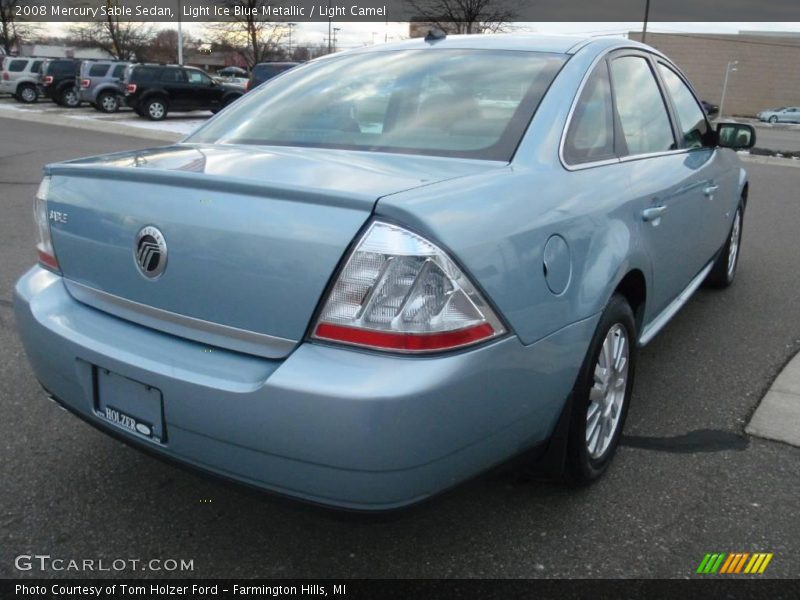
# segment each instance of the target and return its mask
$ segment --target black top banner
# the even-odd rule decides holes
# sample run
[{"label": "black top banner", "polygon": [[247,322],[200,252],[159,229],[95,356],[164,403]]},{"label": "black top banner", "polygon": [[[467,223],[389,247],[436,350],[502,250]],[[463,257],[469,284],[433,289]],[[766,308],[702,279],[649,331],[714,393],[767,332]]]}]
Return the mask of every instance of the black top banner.
[{"label": "black top banner", "polygon": [[[437,21],[457,21],[465,3],[453,0],[87,0],[2,0],[10,6],[17,21],[58,22],[91,22],[111,19],[138,22],[206,22],[250,19],[295,22],[336,21],[391,22],[427,21],[422,15],[442,14]],[[800,2],[796,0],[649,0],[473,0],[468,10],[477,11],[475,21],[495,21],[498,14],[507,22],[592,22],[644,21],[646,11],[648,21],[704,22],[723,21],[781,22],[800,21]]]}]

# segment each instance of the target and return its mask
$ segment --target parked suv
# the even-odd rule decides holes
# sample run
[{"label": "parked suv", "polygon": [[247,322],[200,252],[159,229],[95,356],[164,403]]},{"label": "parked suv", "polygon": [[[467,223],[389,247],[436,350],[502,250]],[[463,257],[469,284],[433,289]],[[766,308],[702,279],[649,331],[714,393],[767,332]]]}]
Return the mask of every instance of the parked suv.
[{"label": "parked suv", "polygon": [[251,73],[251,75],[246,87],[247,90],[251,90],[259,85],[283,72],[296,66],[301,63],[295,62],[270,62],[256,64]]},{"label": "parked suv", "polygon": [[210,110],[215,113],[243,95],[245,89],[240,86],[216,82],[200,69],[175,65],[143,65],[130,65],[126,72],[125,85],[125,103],[135,110],[139,115],[156,121],[163,120],[170,111]]},{"label": "parked suv", "polygon": [[39,58],[21,57],[9,57],[2,57],[2,73],[0,77],[0,93],[12,94],[19,102],[32,103],[38,100],[39,93],[37,87],[39,79],[39,72],[44,60]]},{"label": "parked suv", "polygon": [[81,102],[76,85],[76,78],[80,72],[81,61],[74,59],[49,59],[43,62],[41,73],[41,91],[58,105],[74,108],[80,106]]},{"label": "parked suv", "polygon": [[108,113],[116,112],[120,106],[122,95],[120,83],[123,79],[128,62],[112,61],[87,61],[81,63],[79,75],[76,80],[78,87],[79,101],[90,103],[96,110]]}]

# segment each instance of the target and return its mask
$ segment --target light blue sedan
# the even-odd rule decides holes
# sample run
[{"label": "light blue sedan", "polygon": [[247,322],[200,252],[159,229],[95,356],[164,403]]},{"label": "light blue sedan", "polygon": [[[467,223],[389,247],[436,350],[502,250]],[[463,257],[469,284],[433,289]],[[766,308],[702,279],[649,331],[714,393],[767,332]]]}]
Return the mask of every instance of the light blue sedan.
[{"label": "light blue sedan", "polygon": [[36,375],[51,398],[91,424],[137,447],[217,475],[308,501],[350,509],[382,510],[416,503],[521,453],[541,469],[583,484],[601,477],[615,454],[631,398],[638,347],[650,342],[703,282],[723,289],[735,280],[749,184],[735,152],[756,142],[752,126],[727,123],[712,130],[692,88],[670,60],[651,48],[628,40],[510,35],[430,37],[338,54],[298,66],[247,95],[177,145],[48,165],[35,200],[39,262],[18,281],[14,295],[18,328]]}]

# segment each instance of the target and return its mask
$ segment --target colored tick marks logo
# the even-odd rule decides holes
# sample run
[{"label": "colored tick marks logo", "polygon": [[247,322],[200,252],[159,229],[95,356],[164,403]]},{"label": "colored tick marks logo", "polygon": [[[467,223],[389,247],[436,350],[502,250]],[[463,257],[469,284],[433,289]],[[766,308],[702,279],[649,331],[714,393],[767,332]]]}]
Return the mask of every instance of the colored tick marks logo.
[{"label": "colored tick marks logo", "polygon": [[700,574],[763,574],[772,558],[774,553],[707,553],[698,567],[696,572]]}]

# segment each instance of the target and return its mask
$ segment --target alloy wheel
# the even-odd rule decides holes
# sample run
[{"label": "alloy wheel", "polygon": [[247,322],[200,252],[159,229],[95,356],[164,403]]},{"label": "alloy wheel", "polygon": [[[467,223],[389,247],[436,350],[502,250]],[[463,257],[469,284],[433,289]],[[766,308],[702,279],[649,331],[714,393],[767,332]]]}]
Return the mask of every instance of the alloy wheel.
[{"label": "alloy wheel", "polygon": [[628,385],[628,372],[630,348],[627,331],[622,324],[616,323],[609,330],[604,340],[594,371],[594,380],[589,396],[590,403],[588,408],[586,420],[586,442],[588,453],[592,459],[599,459],[606,453],[619,426],[621,416]]},{"label": "alloy wheel", "polygon": [[148,108],[148,113],[150,117],[156,120],[163,118],[165,111],[164,105],[159,102],[152,102]]},{"label": "alloy wheel", "polygon": [[33,88],[26,86],[21,90],[20,95],[22,100],[27,103],[32,103],[37,99],[37,95],[35,90]]},{"label": "alloy wheel", "polygon": [[78,105],[78,99],[77,92],[73,89],[69,89],[64,95],[64,101],[67,107],[74,107]]},{"label": "alloy wheel", "polygon": [[102,109],[106,112],[116,112],[118,105],[118,101],[114,95],[107,94],[102,97],[101,102]]},{"label": "alloy wheel", "polygon": [[741,208],[736,213],[732,227],[728,250],[727,274],[729,279],[731,279],[735,271],[737,263],[741,237]]}]

